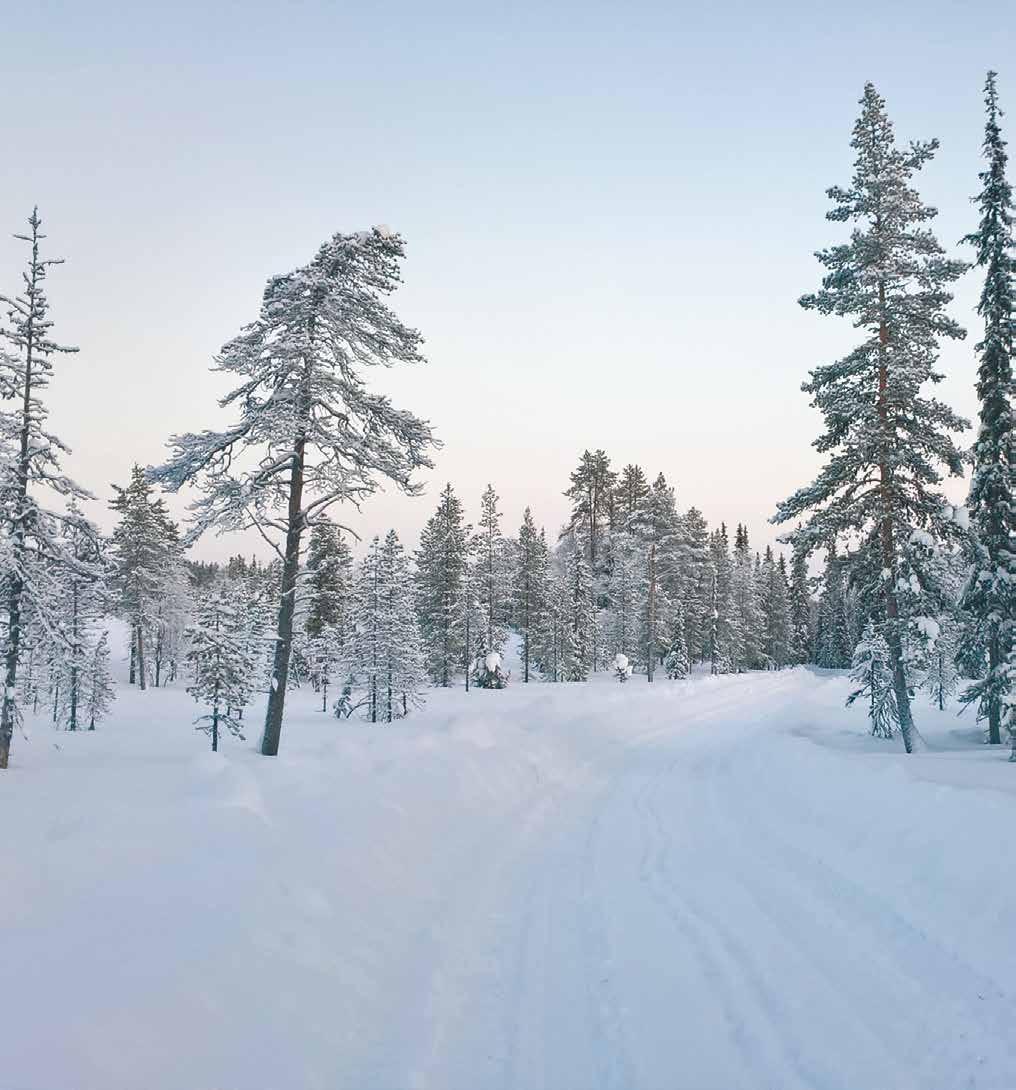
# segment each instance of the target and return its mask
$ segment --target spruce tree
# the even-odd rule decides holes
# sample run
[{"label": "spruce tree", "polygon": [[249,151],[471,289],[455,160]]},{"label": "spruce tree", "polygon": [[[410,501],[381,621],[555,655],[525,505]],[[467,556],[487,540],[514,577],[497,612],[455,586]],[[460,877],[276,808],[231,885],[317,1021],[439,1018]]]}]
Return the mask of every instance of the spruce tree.
[{"label": "spruce tree", "polygon": [[641,648],[640,640],[643,613],[648,604],[648,573],[641,546],[629,532],[618,532],[612,537],[612,568],[609,581],[610,617],[608,629],[607,654],[612,657],[619,653],[625,655],[633,667],[638,666],[638,660],[644,655],[648,663],[652,656],[651,646],[654,638],[650,632]]},{"label": "spruce tree", "polygon": [[521,638],[521,651],[524,683],[530,682],[531,666],[538,656],[537,645],[547,603],[548,554],[544,535],[537,532],[530,508],[526,507],[520,528],[515,553],[515,566],[512,593],[516,626]]},{"label": "spruce tree", "polygon": [[434,684],[446,687],[452,685],[465,659],[465,604],[470,554],[470,526],[465,523],[462,505],[449,482],[442,492],[437,510],[424,527],[416,555],[416,599],[427,672]]},{"label": "spruce tree", "polygon": [[508,545],[501,531],[498,496],[489,483],[481,498],[481,513],[472,544],[476,594],[481,617],[480,630],[476,633],[478,653],[485,655],[491,652],[502,653],[507,635],[504,622],[511,593]]},{"label": "spruce tree", "polygon": [[355,702],[370,722],[392,722],[407,715],[410,708],[421,704],[425,676],[421,640],[413,603],[413,586],[405,553],[395,531],[391,529],[383,542],[375,536],[356,571],[355,584],[356,625],[349,638],[348,657],[354,688],[363,695]]},{"label": "spruce tree", "polygon": [[732,562],[731,585],[732,640],[731,657],[731,669],[736,672],[756,669],[761,665],[763,652],[763,622],[747,529],[739,524],[736,530]]},{"label": "spruce tree", "polygon": [[911,753],[915,740],[904,651],[904,633],[909,619],[901,614],[897,585],[902,547],[915,527],[944,536],[939,464],[958,476],[962,471],[961,456],[949,434],[967,425],[941,402],[924,396],[921,387],[942,377],[934,371],[941,338],[961,338],[964,332],[944,311],[951,298],[947,287],[963,272],[963,264],[945,258],[941,247],[926,225],[937,212],[923,204],[911,184],[913,175],[933,156],[938,142],[912,144],[907,151],[898,150],[883,99],[869,82],[865,88],[851,146],[857,154],[851,187],[828,190],[835,207],[827,215],[831,221],[855,224],[849,241],[820,252],[817,257],[827,270],[820,292],[801,298],[804,308],[851,318],[865,339],[842,360],[816,368],[804,388],[825,419],[825,432],[814,445],[829,458],[817,479],[778,506],[775,522],[788,522],[810,512],[809,519],[786,538],[807,553],[835,538],[857,537],[858,570],[865,573],[867,597],[880,599],[892,667],[894,691],[905,749]]},{"label": "spruce tree", "polygon": [[209,710],[195,721],[197,728],[210,736],[212,750],[216,752],[223,727],[239,739],[244,740],[242,721],[237,713],[248,703],[253,677],[253,662],[250,657],[244,619],[234,607],[226,588],[217,588],[198,599],[194,620],[188,631],[189,647],[186,657],[193,676],[186,691]]},{"label": "spruce tree", "polygon": [[238,409],[240,419],[226,430],[173,437],[174,456],[153,475],[172,489],[195,483],[202,494],[192,506],[194,535],[214,526],[225,531],[254,527],[271,543],[281,563],[273,669],[261,746],[264,756],[278,754],[292,652],[297,588],[304,531],[338,502],[358,503],[377,491],[382,480],[411,495],[421,490],[411,477],[416,469],[428,466],[433,437],[428,423],[394,406],[387,396],[369,391],[361,369],[422,361],[420,333],[402,323],[385,302],[399,284],[404,245],[400,236],[381,226],[367,231],[332,236],[306,266],[268,280],[258,318],[223,347],[214,369],[240,381],[220,404]]},{"label": "spruce tree", "polygon": [[781,669],[790,662],[791,630],[789,595],[782,558],[778,562],[773,555],[771,547],[767,547],[762,568],[761,598],[764,638],[764,652],[767,666],[771,669]]},{"label": "spruce tree", "polygon": [[812,619],[811,599],[806,556],[799,550],[795,550],[791,567],[790,587],[791,661],[799,665],[808,662],[811,656]]},{"label": "spruce tree", "polygon": [[713,574],[710,558],[708,526],[700,510],[692,506],[686,513],[682,521],[682,533],[679,562],[682,575],[685,624],[685,633],[690,660],[694,663],[709,657],[710,640],[709,635]]},{"label": "spruce tree", "polygon": [[347,615],[351,590],[352,554],[339,527],[326,518],[321,518],[311,528],[308,548],[307,571],[308,603],[306,626],[307,634],[315,639],[325,628],[329,629],[329,640],[341,646],[349,623]]},{"label": "spruce tree", "polygon": [[859,697],[866,697],[872,734],[877,737],[891,738],[900,721],[894,682],[894,672],[889,645],[879,630],[869,621],[854,652],[851,677],[858,686],[848,697],[847,704],[851,706]]},{"label": "spruce tree", "polygon": [[1006,699],[1015,682],[1009,659],[1013,649],[1016,608],[1016,501],[1013,484],[1016,444],[1012,403],[1013,392],[1014,270],[1016,263],[1013,229],[1013,193],[1006,176],[1007,154],[1001,131],[995,72],[988,72],[985,93],[987,116],[983,150],[988,167],[979,175],[983,188],[976,199],[981,215],[978,231],[964,239],[975,247],[977,266],[985,275],[977,311],[984,321],[984,337],[976,347],[980,358],[977,386],[980,425],[973,452],[974,466],[968,505],[976,537],[973,566],[961,603],[974,620],[972,635],[986,651],[987,673],[963,691],[963,703],[976,703],[979,718],[988,720],[988,742],[999,745]]},{"label": "spruce tree", "polygon": [[403,718],[413,709],[422,705],[426,679],[422,642],[415,610],[413,583],[407,556],[396,532],[393,528],[386,534],[380,557],[384,602],[383,652],[383,719],[388,722]]},{"label": "spruce tree", "polygon": [[93,647],[85,667],[82,684],[82,702],[83,716],[88,719],[88,731],[94,731],[97,723],[106,717],[115,698],[115,687],[110,668],[109,634],[103,630]]},{"label": "spruce tree", "polygon": [[563,638],[563,654],[562,673],[566,680],[573,681],[585,681],[594,667],[594,647],[596,636],[594,630],[597,622],[593,593],[592,575],[587,555],[587,546],[580,536],[576,537],[565,564],[564,590],[566,613]]}]

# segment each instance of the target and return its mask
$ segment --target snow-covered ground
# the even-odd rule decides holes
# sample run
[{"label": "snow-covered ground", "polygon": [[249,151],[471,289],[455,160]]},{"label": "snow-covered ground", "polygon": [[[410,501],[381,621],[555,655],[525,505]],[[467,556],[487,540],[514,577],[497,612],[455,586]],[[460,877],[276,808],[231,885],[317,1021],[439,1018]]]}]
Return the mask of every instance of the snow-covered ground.
[{"label": "snow-covered ground", "polygon": [[14,743],[12,768],[0,780],[3,1043],[0,1086],[28,1090],[189,1090],[234,1088],[388,1090],[655,1088],[698,1090],[949,1090],[1016,1087],[1016,865],[1016,770],[999,751],[976,745],[973,723],[919,709],[930,750],[913,758],[865,736],[863,709],[844,710],[845,678],[804,670],[687,682],[512,686],[503,692],[434,692],[421,716],[388,728],[339,722],[316,711],[312,693],[294,693],[277,760],[229,738],[218,757],[189,725],[195,710],[182,691],[121,691],[114,718],[94,734],[62,735],[39,723]]}]

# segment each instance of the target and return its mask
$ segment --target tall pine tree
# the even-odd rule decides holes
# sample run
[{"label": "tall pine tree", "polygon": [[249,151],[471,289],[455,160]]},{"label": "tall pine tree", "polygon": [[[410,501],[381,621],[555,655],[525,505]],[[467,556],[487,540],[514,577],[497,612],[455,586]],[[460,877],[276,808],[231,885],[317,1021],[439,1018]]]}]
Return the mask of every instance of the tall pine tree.
[{"label": "tall pine tree", "polygon": [[883,100],[870,83],[865,88],[851,145],[857,154],[851,187],[828,190],[834,206],[826,218],[855,225],[849,240],[817,254],[827,272],[820,291],[800,299],[804,308],[851,318],[864,339],[842,360],[815,368],[804,388],[824,417],[825,431],[814,446],[829,458],[817,479],[778,506],[775,522],[788,522],[810,512],[807,521],[786,537],[808,553],[831,540],[857,535],[858,570],[866,572],[868,597],[878,598],[885,615],[885,638],[889,648],[895,696],[905,748],[911,753],[915,740],[903,641],[909,618],[901,614],[898,586],[902,547],[916,527],[944,536],[939,464],[958,476],[962,471],[961,455],[949,434],[967,425],[945,405],[922,394],[922,387],[941,378],[934,370],[941,338],[961,338],[964,332],[944,311],[951,298],[947,287],[964,271],[962,263],[945,259],[941,246],[926,225],[937,213],[923,204],[911,184],[913,175],[933,156],[938,142],[912,144],[900,151]]}]

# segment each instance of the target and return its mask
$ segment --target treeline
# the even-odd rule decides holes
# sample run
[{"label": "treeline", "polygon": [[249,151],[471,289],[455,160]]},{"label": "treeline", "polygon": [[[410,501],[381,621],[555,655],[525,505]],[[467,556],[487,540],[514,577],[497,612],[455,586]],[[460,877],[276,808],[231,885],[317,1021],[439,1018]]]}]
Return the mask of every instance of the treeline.
[{"label": "treeline", "polygon": [[643,468],[630,464],[615,472],[605,451],[584,452],[566,493],[572,501],[571,519],[552,542],[527,509],[515,535],[505,534],[497,494],[491,486],[482,494],[477,526],[467,524],[463,505],[450,484],[442,492],[438,506],[424,529],[416,557],[416,595],[428,676],[435,685],[449,686],[470,669],[481,679],[488,654],[502,654],[509,631],[519,633],[521,680],[582,681],[621,652],[651,682],[661,669],[671,678],[685,677],[696,663],[705,663],[713,674],[775,668],[809,661],[813,619],[804,565],[792,570],[767,547],[763,556],[751,550],[746,529],[739,525],[731,544],[725,525],[711,531],[698,508],[679,512],[674,491],[661,472],[650,485]]},{"label": "treeline", "polygon": [[[96,725],[113,699],[103,615],[115,611],[128,624],[132,680],[143,689],[185,676],[215,746],[222,728],[239,733],[252,692],[268,693],[260,752],[278,753],[287,690],[307,680],[341,713],[388,721],[410,713],[426,683],[504,685],[502,652],[509,629],[522,639],[522,680],[580,681],[621,652],[651,680],[661,671],[677,679],[701,662],[714,672],[771,669],[802,662],[852,669],[877,734],[901,733],[908,752],[919,739],[910,702],[923,684],[943,703],[962,675],[961,701],[974,706],[993,744],[1008,730],[1016,750],[1016,500],[1013,493],[1013,204],[994,73],[988,76],[978,225],[968,238],[982,283],[977,378],[979,424],[972,450],[961,449],[953,438],[970,425],[933,396],[940,342],[965,336],[947,312],[951,286],[969,267],[948,257],[928,225],[936,214],[914,189],[915,174],[936,154],[937,141],[898,146],[882,97],[867,84],[851,142],[856,162],[849,187],[831,187],[829,221],[850,226],[849,237],[817,253],[825,272],[819,290],[799,300],[808,311],[850,318],[859,340],[846,357],[815,367],[804,386],[825,425],[814,446],[827,459],[817,478],[777,506],[790,557],[753,551],[744,527],[710,529],[697,508],[679,512],[671,486],[631,464],[615,472],[604,451],[585,452],[570,481],[571,519],[554,542],[526,514],[515,535],[505,535],[496,492],[488,487],[474,528],[449,484],[410,559],[394,532],[373,542],[357,566],[328,514],[341,504],[358,506],[384,484],[416,496],[435,441],[430,424],[369,389],[369,368],[422,363],[420,333],[402,323],[386,302],[400,282],[405,242],[385,226],[331,236],[305,264],[267,281],[257,315],[220,349],[213,368],[234,383],[221,404],[236,414],[228,428],[174,435],[166,464],[135,473],[112,497],[119,525],[107,542],[82,512],[91,495],[60,469],[67,446],[49,430],[45,396],[57,358],[77,350],[55,340],[45,285],[52,267],[37,209],[20,239],[29,247],[20,293],[0,297],[8,315],[0,327],[0,583],[3,686],[0,701],[0,769],[25,707],[43,708],[72,730]],[[273,551],[272,562],[213,570],[186,563],[185,547],[209,530],[256,530]],[[196,491],[185,534],[172,523],[152,486]],[[940,491],[943,474],[959,475],[973,469],[968,508],[954,508]],[[826,554],[817,604],[809,592],[808,561]]]}]

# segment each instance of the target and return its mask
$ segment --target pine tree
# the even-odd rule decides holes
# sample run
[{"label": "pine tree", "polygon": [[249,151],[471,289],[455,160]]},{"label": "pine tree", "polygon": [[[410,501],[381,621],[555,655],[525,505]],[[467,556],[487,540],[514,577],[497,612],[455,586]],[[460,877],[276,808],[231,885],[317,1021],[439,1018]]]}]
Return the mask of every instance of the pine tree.
[{"label": "pine tree", "polygon": [[55,703],[58,721],[62,721],[70,732],[78,730],[81,724],[85,684],[97,645],[105,633],[99,627],[109,602],[104,578],[105,568],[98,531],[82,514],[76,502],[72,498],[61,531],[65,554],[71,562],[63,566],[58,575],[62,624],[50,648],[58,697]]},{"label": "pine tree", "polygon": [[893,670],[895,696],[905,748],[912,752],[915,737],[903,649],[905,617],[901,617],[897,586],[901,544],[917,526],[943,535],[939,463],[956,475],[962,472],[961,456],[949,434],[967,425],[941,402],[921,396],[921,387],[940,378],[934,371],[940,337],[961,338],[964,332],[944,311],[951,297],[946,287],[964,271],[961,263],[945,259],[940,245],[925,225],[936,213],[922,204],[910,178],[933,156],[938,142],[912,144],[906,152],[898,150],[882,97],[867,83],[852,142],[857,155],[851,188],[828,190],[835,206],[827,218],[856,225],[849,241],[817,255],[828,271],[820,292],[801,298],[805,308],[852,318],[866,338],[841,361],[815,369],[804,388],[824,415],[826,430],[815,446],[830,457],[816,480],[779,505],[775,521],[786,522],[812,511],[809,520],[787,537],[797,547],[809,552],[834,538],[858,535],[859,568],[868,578],[867,595],[880,597]]},{"label": "pine tree", "polygon": [[351,586],[353,561],[350,549],[338,527],[326,518],[321,518],[310,529],[307,566],[308,602],[306,629],[309,636],[316,639],[325,628],[329,629],[329,640],[341,647],[349,622],[347,616]]},{"label": "pine tree", "polygon": [[18,676],[26,620],[30,615],[37,630],[55,636],[62,626],[58,575],[75,564],[60,538],[60,527],[71,517],[42,508],[37,495],[39,488],[67,499],[88,498],[88,494],[60,471],[60,457],[68,448],[46,428],[48,413],[41,397],[53,374],[53,356],[77,350],[57,344],[50,336],[53,327],[44,285],[49,269],[63,262],[40,257],[41,221],[36,208],[29,219],[30,234],[14,236],[30,245],[31,253],[24,275],[22,294],[14,297],[0,296],[0,301],[8,307],[10,327],[0,329],[0,393],[15,406],[0,415],[0,442],[3,446],[0,473],[0,590],[6,615],[3,636],[4,685],[0,713],[0,769],[7,769],[14,728],[20,720]]},{"label": "pine tree", "polygon": [[410,708],[421,707],[426,680],[422,642],[415,611],[413,582],[405,552],[396,532],[389,529],[382,548],[381,561],[385,597],[384,658],[384,719],[388,722],[408,716]]},{"label": "pine tree", "polygon": [[844,567],[845,561],[839,557],[835,544],[831,544],[828,548],[818,608],[818,623],[816,634],[815,662],[818,666],[830,669],[844,669],[851,665],[853,646],[848,618],[847,591],[847,580]]},{"label": "pine tree", "polygon": [[603,558],[602,539],[610,524],[610,516],[616,481],[616,473],[610,469],[610,459],[603,450],[592,451],[584,450],[578,468],[570,475],[571,485],[564,495],[572,500],[572,514],[565,533],[579,533],[584,541],[592,573],[598,573]]},{"label": "pine tree", "polygon": [[764,637],[764,650],[767,666],[771,669],[781,669],[789,663],[791,658],[791,626],[789,596],[782,556],[776,562],[771,547],[767,547],[762,569],[761,603]]},{"label": "pine tree", "polygon": [[707,655],[712,673],[728,673],[734,668],[733,660],[736,636],[732,612],[732,564],[729,549],[729,541],[725,525],[721,524],[720,528],[712,533],[709,538],[711,585]]},{"label": "pine tree", "polygon": [[228,592],[218,588],[202,596],[198,601],[194,620],[188,631],[189,647],[186,658],[192,673],[192,680],[186,691],[209,710],[195,721],[197,727],[211,737],[212,750],[217,751],[220,734],[223,727],[239,739],[244,740],[242,720],[236,714],[249,700],[254,664],[250,657],[244,622],[229,600]]},{"label": "pine tree", "polygon": [[988,720],[989,743],[999,744],[1006,696],[1014,684],[1009,662],[1016,628],[1016,504],[1013,485],[1016,445],[1012,404],[1013,390],[1014,270],[1016,263],[1013,228],[1014,207],[1012,189],[1006,177],[1007,151],[1001,131],[995,72],[989,72],[985,89],[987,117],[983,150],[988,166],[979,176],[983,186],[977,200],[981,215],[978,231],[964,239],[976,248],[976,265],[984,271],[984,282],[977,310],[984,321],[984,337],[976,347],[980,357],[977,386],[980,425],[974,449],[974,468],[968,504],[976,536],[973,565],[963,598],[963,608],[973,617],[972,635],[986,652],[987,673],[963,692],[963,703],[976,703],[979,718]]},{"label": "pine tree", "polygon": [[153,496],[153,489],[140,465],[133,465],[130,483],[126,487],[112,486],[116,494],[109,507],[121,516],[112,536],[113,586],[118,596],[120,611],[129,622],[131,634],[132,683],[137,679],[140,689],[146,690],[149,678],[148,654],[150,639],[157,632],[165,598],[170,584],[179,585],[175,577],[179,560],[177,529],[169,518],[164,501]]},{"label": "pine tree", "polygon": [[507,636],[504,621],[511,592],[508,546],[500,527],[499,497],[489,483],[481,498],[481,514],[472,546],[475,569],[475,585],[482,624],[477,634],[477,649],[479,654],[485,655],[490,652],[502,653]]},{"label": "pine tree", "polygon": [[664,669],[668,678],[674,680],[686,678],[690,672],[690,663],[683,628],[683,620],[678,610],[674,616],[670,637],[668,650],[664,660]]},{"label": "pine tree", "polygon": [[635,464],[628,464],[623,468],[615,487],[615,497],[619,515],[619,521],[622,525],[637,512],[650,493],[650,487],[643,469]]},{"label": "pine tree", "polygon": [[433,683],[446,687],[451,686],[465,659],[465,602],[470,554],[470,526],[464,522],[462,505],[449,483],[442,492],[437,510],[424,527],[416,557],[417,608],[427,671]]},{"label": "pine tree", "polygon": [[609,581],[610,615],[607,644],[607,655],[625,654],[633,667],[637,665],[640,652],[651,658],[646,644],[653,642],[649,634],[644,645],[641,637],[643,614],[648,604],[648,579],[641,546],[629,532],[619,532],[612,537],[612,568]]},{"label": "pine tree", "polygon": [[375,536],[357,570],[355,581],[356,627],[349,639],[349,660],[355,688],[364,694],[355,704],[371,722],[390,722],[407,716],[410,708],[421,705],[425,676],[422,645],[413,602],[413,584],[404,550],[395,531],[390,530],[383,543]]},{"label": "pine tree", "polygon": [[847,704],[851,705],[862,696],[868,697],[868,712],[873,736],[887,738],[892,737],[900,721],[894,682],[894,672],[889,645],[882,634],[869,621],[853,655],[851,677],[859,686],[848,697]]},{"label": "pine tree", "polygon": [[568,681],[585,681],[594,667],[594,649],[596,617],[593,596],[592,575],[587,557],[587,547],[580,537],[576,537],[566,562],[564,585],[567,612],[565,620],[562,673]]},{"label": "pine tree", "polygon": [[513,586],[514,615],[521,638],[523,681],[529,683],[531,663],[538,657],[536,646],[547,605],[548,552],[544,535],[537,532],[530,508],[526,507],[515,552],[515,568]]},{"label": "pine tree", "polygon": [[812,608],[806,557],[800,550],[795,550],[791,567],[790,592],[791,655],[793,664],[803,664],[809,661],[811,651],[812,633]]},{"label": "pine tree", "polygon": [[709,616],[712,593],[713,572],[710,558],[708,528],[702,513],[692,506],[686,513],[683,520],[683,530],[680,551],[680,565],[684,590],[683,599],[685,614],[685,632],[689,656],[693,663],[709,658],[711,620]]},{"label": "pine tree", "polygon": [[731,601],[733,641],[731,668],[737,673],[759,668],[762,663],[764,638],[763,631],[763,621],[747,530],[743,525],[738,525],[735,536],[731,578]]},{"label": "pine tree", "polygon": [[303,531],[339,502],[358,502],[377,491],[380,478],[413,495],[421,489],[411,480],[414,470],[430,465],[431,429],[423,420],[393,406],[387,396],[370,393],[357,367],[421,362],[419,333],[400,322],[384,300],[399,285],[404,246],[401,237],[380,226],[369,231],[333,235],[306,266],[268,281],[259,317],[223,348],[214,369],[239,378],[240,383],[221,403],[239,408],[240,420],[227,430],[173,437],[174,456],[154,476],[174,490],[195,482],[203,494],[192,506],[195,535],[212,526],[228,530],[255,527],[268,539],[273,532],[285,538],[281,546],[272,541],[282,564],[274,661],[261,752],[270,757],[278,753],[292,651],[297,586]]}]

